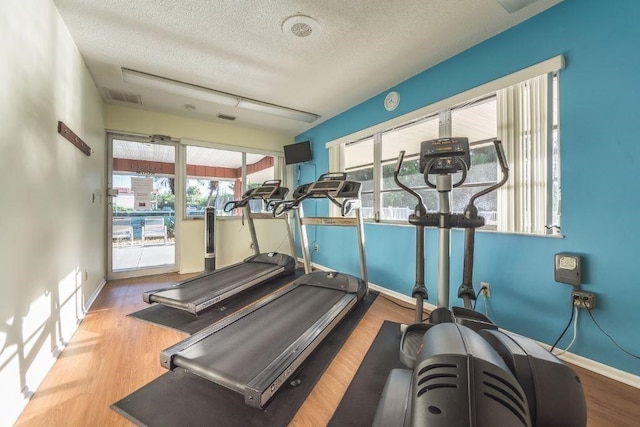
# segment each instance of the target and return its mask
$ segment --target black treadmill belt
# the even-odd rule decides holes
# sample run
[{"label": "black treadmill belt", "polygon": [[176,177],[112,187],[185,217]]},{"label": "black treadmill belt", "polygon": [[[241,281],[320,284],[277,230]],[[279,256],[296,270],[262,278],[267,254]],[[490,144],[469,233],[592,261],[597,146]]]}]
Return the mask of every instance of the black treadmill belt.
[{"label": "black treadmill belt", "polygon": [[166,289],[153,293],[152,300],[158,302],[170,302],[187,304],[198,301],[205,297],[214,298],[218,295],[243,284],[259,278],[261,276],[282,268],[282,266],[272,264],[253,262],[246,262],[220,270],[208,275],[192,279],[174,287]]},{"label": "black treadmill belt", "polygon": [[202,375],[209,376],[219,374],[234,381],[245,384],[251,380],[278,356],[340,300],[347,295],[356,298],[356,294],[350,295],[338,290],[306,286],[299,286],[286,294],[201,341],[179,352],[174,359],[176,365]]}]

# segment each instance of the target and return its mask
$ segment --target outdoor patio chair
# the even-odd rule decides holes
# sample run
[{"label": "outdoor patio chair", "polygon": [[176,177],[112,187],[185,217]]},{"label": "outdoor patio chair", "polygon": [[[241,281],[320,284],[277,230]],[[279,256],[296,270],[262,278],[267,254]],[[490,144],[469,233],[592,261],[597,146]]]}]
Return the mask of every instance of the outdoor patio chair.
[{"label": "outdoor patio chair", "polygon": [[164,244],[167,245],[167,227],[164,223],[164,217],[144,217],[144,224],[142,228],[142,243],[144,246],[146,238],[150,237],[155,238],[159,237],[164,239]]},{"label": "outdoor patio chair", "polygon": [[119,218],[113,218],[112,227],[112,238],[117,240],[118,244],[121,239],[128,239],[132,247],[133,245],[133,228],[131,222],[131,218],[127,217],[123,217]]}]

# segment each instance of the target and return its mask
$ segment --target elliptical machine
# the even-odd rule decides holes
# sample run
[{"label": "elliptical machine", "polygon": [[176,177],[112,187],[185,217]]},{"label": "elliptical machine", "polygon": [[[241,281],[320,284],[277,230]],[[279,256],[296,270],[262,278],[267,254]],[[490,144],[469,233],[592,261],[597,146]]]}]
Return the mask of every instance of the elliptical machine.
[{"label": "elliptical machine", "polygon": [[[394,177],[397,184],[418,199],[418,205],[409,219],[421,235],[417,240],[416,279],[413,296],[423,294],[415,290],[424,284],[424,226],[437,226],[439,230],[438,283],[438,308],[431,313],[428,323],[417,322],[406,328],[401,339],[400,360],[409,369],[394,369],[390,373],[377,409],[373,426],[550,426],[586,426],[586,406],[582,386],[577,375],[557,358],[530,339],[502,331],[485,316],[472,310],[471,301],[476,298],[472,283],[474,234],[475,229],[484,225],[484,218],[478,216],[475,200],[503,185],[508,180],[508,167],[500,141],[494,143],[502,173],[502,181],[473,195],[463,214],[450,213],[449,196],[452,189],[462,184],[471,165],[467,138],[441,138],[421,143],[420,168],[427,185],[437,190],[439,195],[439,212],[428,213],[419,195],[397,179],[405,152],[400,153]],[[465,256],[463,281],[457,295],[463,299],[465,307],[449,309],[450,228],[465,228]],[[417,298],[416,319],[422,316],[422,300]],[[461,177],[454,185],[451,175],[461,172]],[[429,176],[435,174],[437,183],[431,183]]]}]

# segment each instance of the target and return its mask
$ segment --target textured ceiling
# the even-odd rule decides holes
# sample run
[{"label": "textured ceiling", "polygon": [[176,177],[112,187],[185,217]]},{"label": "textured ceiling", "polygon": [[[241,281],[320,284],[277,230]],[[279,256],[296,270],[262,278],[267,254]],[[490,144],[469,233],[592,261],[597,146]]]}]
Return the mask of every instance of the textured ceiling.
[{"label": "textured ceiling", "polygon": [[[105,102],[217,121],[220,113],[235,116],[237,125],[270,129],[295,135],[380,93],[400,82],[558,3],[561,0],[537,0],[515,13],[508,13],[497,0],[228,0],[54,0],[96,83]],[[128,68],[261,101],[319,114],[322,118],[310,124],[234,107],[224,107],[123,83],[121,67]],[[297,38],[283,33],[281,25],[289,17],[297,14],[313,17],[321,27],[309,37]],[[140,95],[142,106],[111,99],[105,88]],[[185,109],[185,104],[196,106],[195,112]]]}]

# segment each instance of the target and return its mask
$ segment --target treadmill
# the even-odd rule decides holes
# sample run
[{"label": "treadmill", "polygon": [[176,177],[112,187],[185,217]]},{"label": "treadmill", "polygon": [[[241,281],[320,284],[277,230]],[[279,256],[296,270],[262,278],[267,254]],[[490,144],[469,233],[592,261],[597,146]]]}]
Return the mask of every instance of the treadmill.
[{"label": "treadmill", "polygon": [[[322,341],[367,293],[366,267],[363,228],[359,207],[360,183],[346,180],[346,174],[323,174],[317,182],[300,186],[294,194],[295,200],[276,203],[274,216],[295,209],[301,236],[306,274],[262,300],[241,310],[162,351],[160,355],[161,366],[171,370],[185,370],[244,395],[245,403],[251,407],[264,408],[281,387],[291,381],[306,359]],[[306,235],[306,225],[355,227],[357,231],[362,278],[342,273],[321,271],[311,272]],[[342,217],[324,217],[304,218],[301,201],[308,199],[328,199],[342,209]],[[352,210],[356,211],[354,217],[347,216]]]},{"label": "treadmill", "polygon": [[[271,213],[264,214],[251,212],[250,202],[254,200],[260,200],[272,207],[274,201],[283,200],[288,192],[288,189],[280,185],[281,180],[268,180],[258,187],[247,191],[240,200],[228,202],[223,209],[227,212],[242,208],[248,224],[255,254],[238,263],[194,277],[170,287],[144,292],[143,299],[146,303],[157,303],[197,315],[209,307],[242,292],[276,278],[280,276],[292,274],[295,268],[296,262],[292,256],[276,252],[260,253],[253,219],[266,218],[275,218]],[[290,227],[286,225],[292,255],[295,253]]]}]

